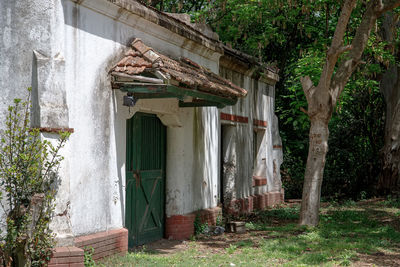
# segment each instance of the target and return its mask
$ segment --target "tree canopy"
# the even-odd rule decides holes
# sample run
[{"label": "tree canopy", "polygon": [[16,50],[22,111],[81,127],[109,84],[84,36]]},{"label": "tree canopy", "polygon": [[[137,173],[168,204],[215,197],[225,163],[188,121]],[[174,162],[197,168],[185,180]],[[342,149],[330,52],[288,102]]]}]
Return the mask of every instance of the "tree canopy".
[{"label": "tree canopy", "polygon": [[[159,1],[155,6],[169,12],[189,12],[194,20],[208,23],[219,35],[221,40],[231,46],[279,68],[281,80],[277,85],[277,111],[280,121],[280,130],[284,145],[283,181],[288,198],[300,198],[308,147],[308,132],[310,121],[306,113],[307,103],[299,77],[309,76],[314,84],[318,83],[328,50],[336,29],[344,1],[318,0],[245,0],[182,1]],[[379,174],[382,168],[381,151],[384,142],[385,104],[380,88],[381,79],[389,66],[398,65],[399,57],[395,52],[399,43],[398,38],[390,42],[384,38],[382,27],[384,18],[380,16],[374,25],[362,57],[362,64],[358,65],[354,75],[349,80],[335,107],[329,126],[330,131],[329,152],[327,156],[322,196],[335,199],[350,198],[358,199],[375,195]],[[343,38],[345,46],[351,44],[363,15],[372,1],[356,1],[356,5],[352,12]],[[399,26],[393,34],[399,36]],[[398,7],[393,13],[398,17]]]}]

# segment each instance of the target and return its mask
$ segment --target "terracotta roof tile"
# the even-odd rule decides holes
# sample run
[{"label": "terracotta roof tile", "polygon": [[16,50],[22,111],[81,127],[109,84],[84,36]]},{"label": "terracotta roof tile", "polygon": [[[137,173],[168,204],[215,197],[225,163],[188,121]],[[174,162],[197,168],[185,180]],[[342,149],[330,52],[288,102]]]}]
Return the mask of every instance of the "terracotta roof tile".
[{"label": "terracotta roof tile", "polygon": [[145,72],[153,72],[157,70],[170,76],[174,80],[188,87],[188,90],[194,89],[226,97],[242,97],[247,94],[246,90],[242,89],[231,82],[210,71],[187,58],[182,58],[178,61],[156,52],[151,48],[146,46],[140,39],[135,39],[132,43],[132,48],[126,53],[124,58],[112,69],[112,72],[117,72],[132,75],[136,75]]}]

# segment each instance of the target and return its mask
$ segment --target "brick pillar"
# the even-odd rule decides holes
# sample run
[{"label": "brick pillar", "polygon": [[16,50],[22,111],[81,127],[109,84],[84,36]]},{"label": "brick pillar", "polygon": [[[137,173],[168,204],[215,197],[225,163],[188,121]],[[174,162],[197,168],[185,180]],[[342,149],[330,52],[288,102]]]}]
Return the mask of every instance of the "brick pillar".
[{"label": "brick pillar", "polygon": [[259,195],[254,195],[253,198],[253,210],[257,210],[261,209],[259,207]]},{"label": "brick pillar", "polygon": [[253,196],[248,196],[247,198],[243,199],[242,212],[245,213],[249,213],[253,211]]},{"label": "brick pillar", "polygon": [[259,210],[264,210],[266,207],[266,195],[264,194],[259,194],[261,195],[257,195],[257,206]]},{"label": "brick pillar", "polygon": [[273,205],[272,198],[271,194],[268,192],[266,193],[264,193],[265,199],[265,207],[271,207]]},{"label": "brick pillar", "polygon": [[206,223],[210,226],[212,225],[216,225],[217,217],[220,216],[222,217],[222,209],[219,207],[214,207],[216,208],[204,209],[196,212],[196,213],[200,218],[201,223]]},{"label": "brick pillar", "polygon": [[166,238],[176,240],[182,240],[190,238],[194,233],[194,226],[195,214],[190,214],[186,215],[174,215],[166,218],[166,222],[165,231]]}]

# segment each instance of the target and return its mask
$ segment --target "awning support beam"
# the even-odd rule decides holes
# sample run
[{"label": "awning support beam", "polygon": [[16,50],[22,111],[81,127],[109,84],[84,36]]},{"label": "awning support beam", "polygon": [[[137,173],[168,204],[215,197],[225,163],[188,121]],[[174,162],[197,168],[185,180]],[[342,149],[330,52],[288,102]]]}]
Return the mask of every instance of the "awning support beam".
[{"label": "awning support beam", "polygon": [[[185,88],[180,87],[172,85],[159,85],[151,84],[153,85],[138,84],[136,85],[134,84],[127,83],[122,85],[121,90],[133,94],[137,99],[164,98],[178,98],[180,101],[180,107],[190,107],[211,106],[215,106],[219,108],[225,107],[227,105],[233,105],[237,103],[237,98],[227,98],[196,90]],[[183,102],[184,97],[190,97],[198,99],[197,101],[189,102]]]},{"label": "awning support beam", "polygon": [[218,108],[223,108],[226,106],[223,104],[210,101],[201,101],[189,102],[179,101],[179,107],[183,107],[181,108],[188,107],[210,107],[214,106]]}]

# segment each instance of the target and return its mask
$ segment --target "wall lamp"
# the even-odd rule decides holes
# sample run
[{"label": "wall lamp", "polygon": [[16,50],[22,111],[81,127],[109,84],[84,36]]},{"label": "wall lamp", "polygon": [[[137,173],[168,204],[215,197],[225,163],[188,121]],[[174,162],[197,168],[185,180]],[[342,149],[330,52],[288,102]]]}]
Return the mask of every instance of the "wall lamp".
[{"label": "wall lamp", "polygon": [[137,99],[131,94],[129,94],[123,97],[123,105],[126,106],[131,107],[135,106],[136,103],[138,99]]}]

